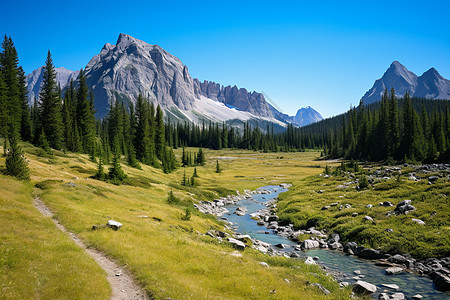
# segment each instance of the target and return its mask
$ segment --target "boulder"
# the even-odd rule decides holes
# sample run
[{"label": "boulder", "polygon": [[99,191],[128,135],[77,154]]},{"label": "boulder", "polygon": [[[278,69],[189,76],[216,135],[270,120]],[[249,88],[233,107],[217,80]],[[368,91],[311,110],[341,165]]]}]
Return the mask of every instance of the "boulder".
[{"label": "boulder", "polygon": [[304,263],[307,264],[312,264],[310,265],[315,264],[316,264],[316,263],[312,257],[307,257],[307,258]]},{"label": "boulder", "polygon": [[259,264],[267,268],[269,268],[269,265],[265,262],[259,262]]},{"label": "boulder", "polygon": [[113,229],[113,230],[117,230],[121,228],[122,226],[123,225],[119,222],[113,220],[109,220],[106,225],[107,226]]},{"label": "boulder", "polygon": [[411,200],[404,200],[397,204],[396,208],[394,210],[395,213],[398,214],[407,214],[411,211],[417,210],[416,209],[415,207],[411,205]]},{"label": "boulder", "polygon": [[416,300],[424,299],[423,298],[423,296],[419,294],[417,294],[413,296],[412,295],[411,299]]},{"label": "boulder", "polygon": [[371,294],[375,292],[376,292],[377,288],[376,286],[367,282],[360,280],[357,281],[357,282],[353,284],[353,288],[352,289],[355,293],[360,295]]},{"label": "boulder", "polygon": [[233,247],[234,247],[239,250],[244,250],[246,246],[244,243],[236,239],[230,237],[226,240],[229,240],[227,241],[233,245]]},{"label": "boulder", "polygon": [[283,249],[289,247],[289,246],[285,244],[280,243],[273,246],[275,246],[275,247]]},{"label": "boulder", "polygon": [[405,295],[402,293],[395,293],[391,295],[390,298],[390,299],[399,300],[403,300],[405,299]]},{"label": "boulder", "polygon": [[399,267],[391,267],[387,269],[386,268],[385,273],[388,275],[392,275],[397,274],[403,272],[403,268]]},{"label": "boulder", "polygon": [[338,242],[333,242],[335,243],[328,244],[328,247],[332,250],[342,249],[343,247],[343,245],[342,244]]},{"label": "boulder", "polygon": [[380,293],[378,299],[381,300],[389,300],[390,298],[388,294],[386,293]]},{"label": "boulder", "polygon": [[435,285],[438,290],[446,291],[450,291],[450,277],[445,274],[441,272],[432,272],[430,275],[431,279],[432,278]]},{"label": "boulder", "polygon": [[384,257],[383,253],[381,253],[381,251],[368,248],[364,248],[358,253],[355,252],[357,256],[362,258],[369,259],[380,259]]},{"label": "boulder", "polygon": [[310,249],[319,248],[319,242],[314,240],[307,239],[307,240],[302,241],[301,246],[302,249]]},{"label": "boulder", "polygon": [[388,258],[387,260],[390,262],[398,264],[405,264],[407,263],[407,259],[403,256],[399,254],[395,254],[397,255],[394,255]]},{"label": "boulder", "polygon": [[327,241],[328,244],[332,244],[336,242],[339,242],[340,241],[340,237],[339,234],[335,233],[333,234],[331,234]]}]

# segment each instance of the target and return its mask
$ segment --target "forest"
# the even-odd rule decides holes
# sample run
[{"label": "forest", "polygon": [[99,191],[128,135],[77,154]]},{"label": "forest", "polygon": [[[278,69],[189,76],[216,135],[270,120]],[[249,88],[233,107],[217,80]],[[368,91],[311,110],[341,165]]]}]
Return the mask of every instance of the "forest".
[{"label": "forest", "polygon": [[379,103],[368,105],[362,103],[343,114],[300,128],[289,123],[283,133],[274,133],[273,123],[257,126],[244,122],[241,128],[224,123],[220,124],[205,120],[201,125],[185,122],[171,123],[165,122],[162,108],[140,95],[135,104],[115,101],[104,119],[95,119],[94,98],[82,69],[76,81],[71,83],[63,93],[57,84],[55,69],[50,50],[45,61],[43,81],[38,99],[30,106],[28,102],[25,72],[19,64],[17,51],[11,38],[5,35],[0,56],[0,134],[4,139],[4,156],[8,154],[7,173],[26,179],[28,175],[18,142],[20,140],[33,143],[41,148],[44,154],[51,154],[53,149],[89,154],[90,159],[99,163],[99,177],[103,179],[103,164],[111,164],[110,175],[114,181],[125,176],[120,169],[120,156],[125,155],[128,165],[138,168],[140,163],[162,168],[167,174],[180,166],[197,164],[198,153],[187,153],[179,163],[173,152],[174,147],[195,147],[212,149],[235,148],[267,152],[288,151],[304,151],[308,149],[323,149],[322,157],[352,159],[370,161],[382,161],[386,163],[405,162],[431,162],[450,161],[450,109],[448,100],[411,99],[407,92],[403,98],[396,98],[393,88],[390,93],[386,90]]}]

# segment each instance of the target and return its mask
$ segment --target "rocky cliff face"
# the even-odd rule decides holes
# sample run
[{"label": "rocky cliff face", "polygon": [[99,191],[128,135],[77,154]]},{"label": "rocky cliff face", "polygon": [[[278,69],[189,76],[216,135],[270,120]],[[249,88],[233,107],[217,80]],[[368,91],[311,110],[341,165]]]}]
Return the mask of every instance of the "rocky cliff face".
[{"label": "rocky cliff face", "polygon": [[[28,95],[29,105],[33,104],[35,96],[39,100],[39,93],[41,86],[43,78],[43,71],[44,67],[42,66],[26,76]],[[80,71],[73,71],[60,67],[58,68],[55,68],[56,74],[56,78],[57,82],[60,86],[62,90],[69,84],[71,80],[75,81]]]},{"label": "rocky cliff face", "polygon": [[205,81],[201,82],[195,79],[196,84],[198,84],[203,95],[209,98],[239,109],[250,112],[250,113],[264,117],[274,117],[274,113],[269,104],[266,100],[263,94],[256,92],[249,92],[244,88],[238,88],[235,86],[223,86],[217,83],[210,81]]},{"label": "rocky cliff face", "polygon": [[116,45],[106,44],[98,55],[94,56],[86,67],[86,77],[88,85],[92,87],[96,101],[96,108],[100,116],[104,116],[107,112],[109,105],[116,99],[123,101],[135,101],[140,93],[152,101],[157,103],[165,108],[175,106],[183,110],[193,109],[194,100],[199,98],[201,92],[189,74],[188,69],[180,60],[157,45],[151,45],[125,34],[120,34]]},{"label": "rocky cliff face", "polygon": [[450,81],[444,78],[438,73],[436,69],[432,68],[419,77],[397,61],[394,61],[381,78],[376,80],[372,88],[360,99],[366,104],[374,103],[380,100],[384,90],[394,88],[397,97],[403,97],[407,91],[412,97],[422,97],[432,99],[450,99]]}]

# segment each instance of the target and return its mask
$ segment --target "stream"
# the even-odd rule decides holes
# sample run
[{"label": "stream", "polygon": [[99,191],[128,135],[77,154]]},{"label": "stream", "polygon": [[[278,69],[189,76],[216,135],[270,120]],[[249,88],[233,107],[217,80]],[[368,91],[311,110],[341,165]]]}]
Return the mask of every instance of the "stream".
[{"label": "stream", "polygon": [[[324,249],[313,249],[305,251],[296,251],[301,257],[305,258],[308,256],[315,257],[319,257],[318,263],[331,269],[341,272],[344,276],[344,280],[352,284],[357,281],[352,277],[356,276],[354,271],[359,270],[361,274],[366,276],[360,280],[371,283],[377,286],[377,291],[373,296],[378,298],[378,294],[385,292],[390,294],[398,292],[404,293],[407,299],[417,294],[422,295],[424,299],[450,299],[449,294],[435,289],[433,282],[429,277],[407,272],[394,275],[386,275],[383,267],[376,266],[374,261],[359,258],[352,255],[347,255],[343,252]],[[264,189],[270,191],[270,194],[253,194],[251,198],[240,200],[237,205],[227,205],[224,207],[230,211],[222,216],[234,225],[232,225],[235,230],[241,234],[248,234],[253,238],[271,244],[272,246],[280,243],[291,246],[281,250],[284,251],[294,252],[293,246],[298,243],[283,237],[279,236],[266,227],[257,225],[257,221],[252,219],[249,215],[267,207],[263,203],[275,198],[281,193],[288,190],[277,186],[265,186],[259,189]],[[244,216],[239,216],[233,213],[239,206],[244,206],[248,209]],[[382,284],[394,284],[398,285],[399,289],[395,290],[382,286]]]}]

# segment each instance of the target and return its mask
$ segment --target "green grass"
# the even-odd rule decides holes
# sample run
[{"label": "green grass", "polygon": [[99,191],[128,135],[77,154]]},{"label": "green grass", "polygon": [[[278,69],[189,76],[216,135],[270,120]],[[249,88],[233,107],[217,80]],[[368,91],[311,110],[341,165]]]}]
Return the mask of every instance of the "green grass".
[{"label": "green grass", "polygon": [[[298,228],[308,228],[312,226],[341,234],[344,242],[355,241],[364,246],[382,250],[389,253],[409,253],[418,258],[437,257],[445,257],[450,255],[450,199],[450,183],[442,179],[430,186],[426,180],[418,182],[409,181],[405,174],[398,180],[392,179],[375,183],[373,187],[359,191],[353,188],[343,189],[335,188],[346,182],[352,181],[352,179],[340,176],[334,176],[330,178],[324,178],[316,175],[298,181],[290,191],[280,195],[278,207],[280,218],[287,223],[291,222]],[[396,204],[406,199],[411,199],[413,205],[418,209],[406,215],[395,215],[387,216],[388,212],[394,210]],[[321,207],[338,201],[338,205],[322,212]],[[390,201],[395,205],[391,207],[379,206],[379,202]],[[425,226],[419,225],[413,222],[412,218],[420,219],[426,222]],[[375,222],[369,222],[362,220],[365,215],[371,216]],[[351,204],[351,208],[339,210],[339,205]],[[351,217],[352,213],[358,213],[358,217]],[[367,208],[366,204],[372,204],[373,208]],[[390,227],[394,232],[385,232]]]},{"label": "green grass", "polygon": [[[226,242],[221,243],[203,234],[210,229],[224,230],[222,226],[216,219],[193,210],[189,221],[181,219],[187,207],[192,207],[192,203],[199,200],[208,200],[246,189],[255,189],[264,185],[290,182],[321,172],[320,168],[311,166],[323,166],[324,162],[315,162],[318,152],[294,153],[283,153],[283,159],[278,159],[279,154],[266,154],[249,151],[206,151],[207,165],[198,168],[197,187],[182,187],[180,183],[184,172],[182,168],[171,174],[165,174],[160,170],[143,165],[141,171],[121,164],[128,175],[127,183],[119,186],[88,178],[97,168],[85,155],[65,154],[56,151],[51,159],[40,157],[32,146],[28,145],[26,156],[30,161],[32,184],[44,202],[52,208],[60,222],[83,239],[85,243],[102,251],[125,265],[150,294],[156,298],[201,299],[313,299],[326,298],[316,288],[308,286],[307,282],[319,282],[333,293],[333,299],[346,299],[351,290],[339,288],[337,283],[315,266],[308,266],[297,260],[263,255],[251,249],[244,250],[241,257],[236,257],[236,251]],[[23,200],[33,212],[47,224],[46,228],[36,228],[36,240],[52,231],[53,243],[66,243],[76,251],[81,252],[54,228],[50,220],[42,219],[31,203],[31,186]],[[84,294],[90,284],[71,284],[71,292],[55,288],[51,298],[80,298],[77,293]],[[103,272],[93,265],[90,285],[105,287],[105,293],[88,298],[109,298],[108,289]],[[106,229],[91,231],[93,224],[105,224],[110,218],[123,223],[123,228],[117,231]],[[35,248],[36,253],[50,253],[51,258],[44,264],[58,266],[57,251]],[[15,279],[16,287],[11,289],[11,295],[20,297],[26,288],[20,284],[24,272]],[[175,205],[167,204],[167,196],[171,189],[180,202]],[[215,173],[216,158],[224,156],[237,158],[220,160],[222,173]],[[50,280],[59,285],[65,282],[64,276],[60,275]],[[35,261],[27,262],[33,266],[44,263],[43,259],[37,254]],[[79,252],[80,259],[72,257],[70,261],[78,266],[85,255]],[[68,262],[58,267],[63,272],[72,272]],[[71,273],[72,278],[83,281],[85,274]],[[7,178],[15,186],[27,185],[13,179]],[[25,247],[15,250],[21,255],[29,250]],[[260,261],[266,261],[271,268],[260,266]],[[15,226],[21,227],[23,219],[17,219]],[[191,175],[194,168],[187,168],[186,173]],[[74,182],[76,187],[65,185],[69,181]],[[14,192],[22,197],[24,193],[18,190]],[[31,282],[27,285],[34,287],[36,283]],[[22,231],[13,235],[23,236]],[[96,292],[100,293],[102,289],[97,287]],[[44,276],[48,270],[41,270]],[[14,249],[9,245],[5,249]]]},{"label": "green grass", "polygon": [[9,177],[0,175],[1,192],[0,197],[0,299],[107,299],[110,294],[110,288],[103,272],[97,264],[81,249],[72,242],[69,237],[58,230],[50,219],[42,216],[32,203],[32,186]]}]

